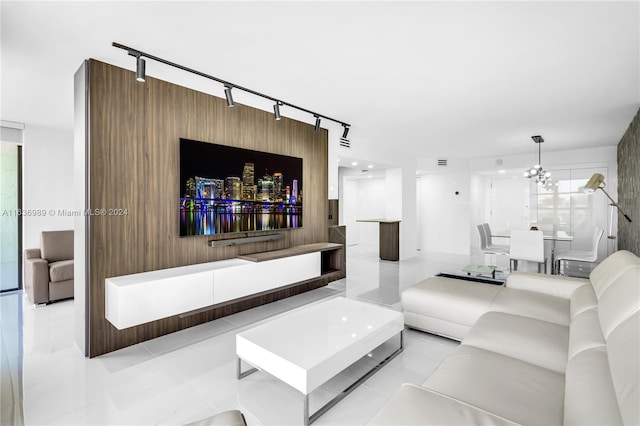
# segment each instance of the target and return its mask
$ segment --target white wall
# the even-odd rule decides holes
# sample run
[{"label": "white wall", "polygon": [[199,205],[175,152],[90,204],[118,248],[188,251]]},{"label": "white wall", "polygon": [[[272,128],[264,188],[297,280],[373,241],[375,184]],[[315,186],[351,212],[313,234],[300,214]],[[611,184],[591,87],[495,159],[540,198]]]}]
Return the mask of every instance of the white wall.
[{"label": "white wall", "polygon": [[347,245],[365,245],[378,247],[379,241],[379,223],[369,222],[357,222],[357,220],[386,218],[386,200],[384,196],[386,192],[386,179],[384,176],[368,179],[356,178],[348,175],[343,177],[345,181],[343,185],[344,195],[344,218],[347,231]]},{"label": "white wall", "polygon": [[421,175],[417,180],[417,207],[420,223],[418,235],[418,246],[421,251],[430,251],[459,254],[470,254],[470,232],[471,210],[470,205],[471,195],[470,186],[471,178],[468,172],[455,172]]},{"label": "white wall", "polygon": [[23,248],[36,248],[40,246],[40,233],[44,230],[74,229],[74,217],[59,214],[58,210],[72,210],[74,206],[74,183],[73,179],[74,167],[74,160],[73,132],[56,129],[34,126],[26,124],[24,132],[23,153],[23,209],[28,210],[43,210],[47,213],[43,216],[23,216]]}]

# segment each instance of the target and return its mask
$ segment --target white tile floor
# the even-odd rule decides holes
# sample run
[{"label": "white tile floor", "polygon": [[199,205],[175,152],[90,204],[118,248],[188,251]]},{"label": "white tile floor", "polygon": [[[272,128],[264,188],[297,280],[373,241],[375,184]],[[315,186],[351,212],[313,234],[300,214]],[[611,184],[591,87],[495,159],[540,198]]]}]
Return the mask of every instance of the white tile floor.
[{"label": "white tile floor", "polygon": [[[225,410],[241,409],[250,425],[271,425],[300,424],[302,417],[302,395],[261,371],[240,381],[236,380],[235,334],[258,321],[314,301],[339,295],[400,309],[400,292],[413,284],[439,272],[459,272],[465,264],[479,262],[473,256],[424,253],[408,261],[394,262],[378,261],[377,247],[353,246],[347,249],[347,278],[320,289],[266,305],[91,359],[85,358],[75,344],[73,336],[73,301],[65,301],[35,309],[23,294],[0,297],[2,318],[2,424],[21,423],[20,410],[15,411],[10,389],[18,390],[22,384],[24,423],[28,425],[161,425],[189,423]],[[456,342],[412,330],[405,330],[405,351],[318,420],[317,425],[363,425],[403,382],[422,383],[434,368],[457,346]],[[365,371],[367,360],[362,360],[311,395],[311,411],[340,391]],[[23,322],[22,336],[19,327],[20,315]]]}]

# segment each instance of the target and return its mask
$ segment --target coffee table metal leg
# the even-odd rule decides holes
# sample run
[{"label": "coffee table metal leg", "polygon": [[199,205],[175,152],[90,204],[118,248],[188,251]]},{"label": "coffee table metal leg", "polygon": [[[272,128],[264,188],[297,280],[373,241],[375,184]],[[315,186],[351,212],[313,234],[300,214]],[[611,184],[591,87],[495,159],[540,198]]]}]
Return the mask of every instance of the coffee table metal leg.
[{"label": "coffee table metal leg", "polygon": [[307,426],[310,424],[309,409],[309,396],[308,394],[304,394],[304,409],[303,413],[304,419],[304,425]]},{"label": "coffee table metal leg", "polygon": [[257,371],[259,370],[256,368],[252,368],[244,372],[242,372],[242,361],[239,357],[238,359],[237,366],[237,378],[238,380],[243,378]]},{"label": "coffee table metal leg", "polygon": [[308,402],[308,395],[305,395],[305,405],[304,409],[305,421],[305,425],[308,425],[312,423],[347,396],[361,384],[387,364],[404,350],[404,331],[400,331],[400,347],[349,386],[312,415],[308,416],[309,411]]}]

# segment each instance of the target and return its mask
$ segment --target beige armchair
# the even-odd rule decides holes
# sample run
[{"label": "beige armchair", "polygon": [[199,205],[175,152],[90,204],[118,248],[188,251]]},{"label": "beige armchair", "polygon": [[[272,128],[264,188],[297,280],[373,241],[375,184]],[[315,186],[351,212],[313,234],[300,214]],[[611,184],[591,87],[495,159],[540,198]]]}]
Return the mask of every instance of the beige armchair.
[{"label": "beige armchair", "polygon": [[24,287],[31,301],[36,304],[46,303],[57,300],[74,297],[74,265],[73,261],[74,251],[73,242],[74,238],[72,229],[61,231],[42,231],[41,236],[41,249],[26,249],[24,253]]}]

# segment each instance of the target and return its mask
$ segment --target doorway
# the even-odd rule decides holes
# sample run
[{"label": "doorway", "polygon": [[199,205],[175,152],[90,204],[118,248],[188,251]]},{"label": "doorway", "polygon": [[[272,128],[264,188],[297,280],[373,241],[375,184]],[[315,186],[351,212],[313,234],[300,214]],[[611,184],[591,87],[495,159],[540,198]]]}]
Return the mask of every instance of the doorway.
[{"label": "doorway", "polygon": [[0,245],[0,293],[18,290],[22,288],[22,217],[21,213],[22,205],[22,146],[14,143],[6,142],[0,142],[0,233],[2,237]]}]

